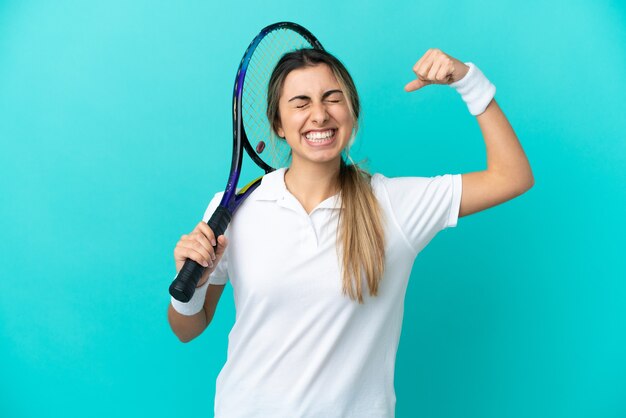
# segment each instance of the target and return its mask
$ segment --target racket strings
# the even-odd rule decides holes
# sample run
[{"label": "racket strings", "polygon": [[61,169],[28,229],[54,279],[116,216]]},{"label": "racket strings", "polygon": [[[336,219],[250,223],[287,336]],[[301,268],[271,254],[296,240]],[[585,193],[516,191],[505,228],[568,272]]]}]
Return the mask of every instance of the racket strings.
[{"label": "racket strings", "polygon": [[256,47],[251,57],[246,71],[242,99],[242,117],[245,131],[253,149],[256,149],[258,143],[262,141],[270,146],[265,148],[263,154],[256,152],[266,163],[276,168],[288,164],[290,153],[290,148],[285,140],[279,139],[273,131],[267,117],[267,92],[270,76],[277,63],[284,54],[301,48],[312,47],[311,43],[298,33],[289,29],[278,29],[267,34]]}]

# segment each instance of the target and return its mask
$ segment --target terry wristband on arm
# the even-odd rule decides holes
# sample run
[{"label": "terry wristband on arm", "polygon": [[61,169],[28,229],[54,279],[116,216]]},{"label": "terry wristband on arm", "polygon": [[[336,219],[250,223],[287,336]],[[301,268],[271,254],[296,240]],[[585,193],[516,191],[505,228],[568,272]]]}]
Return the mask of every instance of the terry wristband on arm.
[{"label": "terry wristband on arm", "polygon": [[188,302],[184,303],[177,300],[173,297],[171,297],[171,303],[173,308],[179,313],[183,315],[190,316],[194,315],[201,311],[203,307],[207,290],[209,283],[208,279],[201,287],[197,287],[192,297]]},{"label": "terry wristband on arm", "polygon": [[462,97],[472,115],[477,116],[484,112],[495,95],[496,89],[495,87],[474,64],[470,62],[464,63],[470,67],[468,72],[462,79],[448,85],[456,90]]}]

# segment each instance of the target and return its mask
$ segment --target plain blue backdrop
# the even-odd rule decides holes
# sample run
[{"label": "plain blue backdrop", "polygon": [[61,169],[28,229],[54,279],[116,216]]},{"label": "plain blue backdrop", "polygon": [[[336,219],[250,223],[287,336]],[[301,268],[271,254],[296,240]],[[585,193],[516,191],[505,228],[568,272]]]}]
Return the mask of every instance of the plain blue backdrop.
[{"label": "plain blue backdrop", "polygon": [[527,193],[507,203],[459,220],[458,227],[442,231],[418,257],[409,284],[396,370],[397,418],[626,417],[626,265],[624,254],[626,191],[626,77],[626,8],[616,1],[356,1],[277,2],[155,1],[4,1],[0,2],[0,274],[0,417],[212,417],[215,380],[225,360],[228,332],[235,318],[231,287],[227,286],[212,324],[197,340],[182,345],[170,330],[166,318],[169,285],[174,276],[173,249],[180,236],[195,227],[213,194],[224,187],[231,153],[231,97],[236,68],[248,43],[264,25],[285,19],[308,27],[351,70],[363,102],[363,120],[356,147],[356,159],[368,159],[367,168],[391,176],[423,176],[485,170],[485,147],[479,127],[456,92],[447,86],[430,86],[409,94],[402,87],[414,77],[411,68],[428,48],[437,48],[465,62],[474,62],[497,87],[496,99],[514,128],[532,164],[536,185]]}]

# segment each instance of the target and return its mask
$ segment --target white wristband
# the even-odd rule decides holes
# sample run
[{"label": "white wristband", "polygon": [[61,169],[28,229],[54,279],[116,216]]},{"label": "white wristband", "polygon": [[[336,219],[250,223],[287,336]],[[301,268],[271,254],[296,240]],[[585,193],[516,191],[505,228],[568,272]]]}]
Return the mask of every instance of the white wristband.
[{"label": "white wristband", "polygon": [[496,89],[495,87],[474,64],[470,62],[464,63],[470,67],[468,72],[462,79],[448,85],[456,90],[462,97],[472,115],[476,116],[483,113],[495,95]]},{"label": "white wristband", "polygon": [[171,297],[171,303],[173,308],[179,313],[186,316],[191,316],[196,314],[202,310],[204,304],[205,298],[209,283],[209,279],[200,287],[196,288],[194,293],[192,297],[188,302],[184,303],[177,300],[173,297]]}]

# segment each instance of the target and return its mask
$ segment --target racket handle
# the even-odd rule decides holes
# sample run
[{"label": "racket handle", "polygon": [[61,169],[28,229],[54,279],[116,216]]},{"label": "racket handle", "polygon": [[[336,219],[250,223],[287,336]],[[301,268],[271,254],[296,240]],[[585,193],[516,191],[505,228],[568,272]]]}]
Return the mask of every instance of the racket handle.
[{"label": "racket handle", "polygon": [[216,239],[221,235],[223,235],[229,224],[232,218],[231,213],[226,208],[222,206],[218,206],[217,208],[207,223],[213,232]]},{"label": "racket handle", "polygon": [[[187,259],[177,276],[171,284],[169,288],[169,293],[177,300],[184,303],[189,302],[195,292],[196,287],[202,275],[206,268],[195,261],[191,259]],[[232,218],[230,212],[222,206],[218,207],[207,223],[214,233],[216,238],[224,233]]]},{"label": "racket handle", "polygon": [[169,293],[177,300],[184,303],[189,302],[195,292],[195,289],[205,269],[206,268],[191,259],[187,259],[177,276],[171,284],[169,288]]}]

